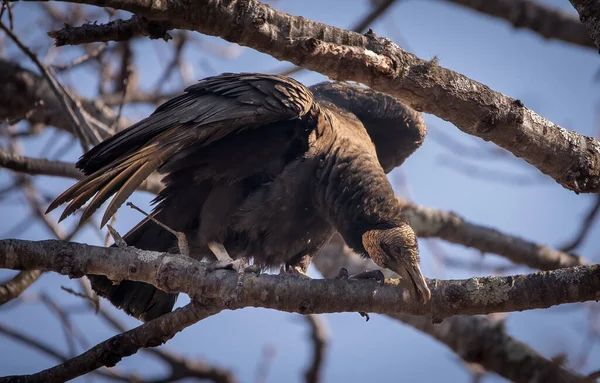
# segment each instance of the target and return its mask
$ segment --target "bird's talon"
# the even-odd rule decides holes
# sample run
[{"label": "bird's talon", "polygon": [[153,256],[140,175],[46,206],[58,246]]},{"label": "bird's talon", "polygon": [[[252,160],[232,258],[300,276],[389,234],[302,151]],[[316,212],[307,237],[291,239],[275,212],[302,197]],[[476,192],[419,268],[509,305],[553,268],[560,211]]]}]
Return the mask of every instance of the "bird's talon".
[{"label": "bird's talon", "polygon": [[366,322],[368,322],[370,319],[370,317],[368,313],[364,312],[359,312],[359,313],[361,316],[362,317],[366,318]]}]

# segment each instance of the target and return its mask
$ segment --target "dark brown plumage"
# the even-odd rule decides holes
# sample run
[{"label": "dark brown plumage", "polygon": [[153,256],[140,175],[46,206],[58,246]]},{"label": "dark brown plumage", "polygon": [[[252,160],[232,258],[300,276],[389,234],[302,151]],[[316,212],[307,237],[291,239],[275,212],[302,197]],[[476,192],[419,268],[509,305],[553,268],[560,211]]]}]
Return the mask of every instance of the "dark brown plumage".
[{"label": "dark brown plumage", "polygon": [[[194,257],[212,259],[230,256],[234,259],[251,258],[265,268],[285,265],[289,269],[299,265],[305,270],[308,261],[337,229],[351,248],[368,255],[379,265],[400,273],[424,302],[431,295],[420,270],[416,237],[404,217],[385,174],[400,164],[421,145],[426,130],[421,115],[389,96],[358,86],[341,83],[324,83],[308,88],[288,77],[257,74],[225,74],[205,79],[186,89],[185,93],[161,105],[152,115],[99,144],[83,156],[76,165],[88,176],[60,195],[49,207],[49,211],[71,200],[61,217],[61,221],[93,197],[80,220],[85,220],[114,194],[102,219],[103,226],[136,188],[154,171],[165,173],[165,188],[155,200],[154,218],[173,229],[186,234]],[[115,286],[104,276],[90,276],[94,289],[130,314],[146,321],[171,310],[177,297],[140,282],[124,281]],[[148,250],[176,251],[176,237],[146,218],[124,238],[129,245]]]}]

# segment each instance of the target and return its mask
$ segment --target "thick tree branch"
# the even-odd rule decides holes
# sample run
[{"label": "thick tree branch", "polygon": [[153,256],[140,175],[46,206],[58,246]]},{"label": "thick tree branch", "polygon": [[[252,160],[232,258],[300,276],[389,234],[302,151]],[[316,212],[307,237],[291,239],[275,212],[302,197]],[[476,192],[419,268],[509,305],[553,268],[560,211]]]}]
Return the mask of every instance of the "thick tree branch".
[{"label": "thick tree branch", "polygon": [[[574,267],[548,272],[502,277],[473,278],[466,280],[431,280],[432,300],[424,305],[410,296],[397,279],[387,280],[385,286],[379,286],[375,281],[343,280],[308,280],[278,275],[245,276],[244,288],[238,300],[230,303],[229,308],[260,307],[304,314],[346,312],[401,313],[430,316],[436,323],[447,317],[460,314],[471,315],[545,308],[561,304],[587,301],[600,299],[600,265]],[[54,271],[72,277],[81,277],[87,274],[105,275],[112,280],[119,281],[125,279],[150,283],[167,292],[175,293],[184,292],[191,296],[228,301],[235,294],[237,286],[237,273],[226,271],[208,272],[206,265],[189,258],[170,254],[138,250],[133,248],[106,248],[53,240],[44,241],[2,240],[0,244],[0,267],[18,270],[38,269],[45,271]]]},{"label": "thick tree branch", "polygon": [[222,38],[321,73],[338,80],[351,80],[366,84],[372,88],[393,95],[416,110],[434,114],[443,119],[451,122],[464,132],[495,143],[530,163],[568,189],[585,193],[600,193],[600,142],[560,127],[526,108],[521,101],[510,98],[462,75],[438,65],[436,60],[425,61],[403,50],[388,39],[379,38],[371,33],[362,35],[280,12],[254,0],[230,0],[194,1],[174,0],[158,2],[143,0],[65,0],[69,2],[83,3],[126,10],[151,19],[169,21],[174,28],[193,30]]},{"label": "thick tree branch", "polygon": [[595,46],[584,27],[577,18],[568,13],[531,0],[445,0],[448,2],[464,6],[487,15],[506,20],[516,28],[525,28],[534,32],[547,39],[555,39],[589,48],[594,48]]},{"label": "thick tree branch", "polygon": [[176,333],[197,322],[219,312],[214,305],[201,305],[194,303],[190,304],[126,332],[117,335],[93,347],[84,353],[61,364],[32,375],[1,377],[0,382],[20,383],[25,382],[58,382],[70,380],[104,366],[111,367],[115,365],[123,358],[135,354],[140,348],[156,347],[171,339]]},{"label": "thick tree branch", "polygon": [[598,1],[590,0],[570,0],[570,2],[580,15],[580,21],[582,22],[590,36],[594,42],[596,47],[600,52],[600,5]]},{"label": "thick tree branch", "polygon": [[[476,316],[456,316],[446,319],[440,325],[435,325],[427,318],[397,313],[387,315],[429,335],[446,345],[467,362],[479,364],[486,369],[515,382],[529,383],[534,382],[583,382],[583,377],[545,358],[525,344],[509,336],[501,322],[494,323],[490,319]],[[348,248],[340,237],[336,236],[313,261],[318,270],[327,278],[334,277],[342,266],[352,274],[365,270],[379,268],[372,261],[359,257]],[[387,278],[396,276],[388,271],[384,271]]]}]

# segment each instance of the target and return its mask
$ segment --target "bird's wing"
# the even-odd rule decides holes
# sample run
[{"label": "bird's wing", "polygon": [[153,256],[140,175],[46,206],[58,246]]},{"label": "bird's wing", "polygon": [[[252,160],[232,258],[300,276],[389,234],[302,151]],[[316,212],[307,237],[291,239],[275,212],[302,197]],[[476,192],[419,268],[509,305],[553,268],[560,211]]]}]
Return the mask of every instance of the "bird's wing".
[{"label": "bird's wing", "polygon": [[427,129],[421,114],[402,103],[392,96],[357,85],[343,82],[323,82],[309,87],[316,97],[317,101],[322,100],[329,101],[338,107],[355,115],[362,123],[374,144],[376,148],[378,158],[381,165],[386,173],[399,166],[422,144]]},{"label": "bird's wing", "polygon": [[48,212],[62,204],[71,201],[61,216],[62,220],[93,198],[82,215],[81,222],[86,220],[110,197],[115,194],[102,219],[103,226],[119,207],[147,177],[183,149],[192,145],[202,147],[215,142],[229,135],[275,122],[303,118],[314,106],[312,92],[295,80],[281,76],[244,73],[239,74],[226,74],[207,78],[186,89],[185,93],[159,106],[153,114],[104,141],[82,156],[77,165],[87,176],[59,196],[48,208]]}]

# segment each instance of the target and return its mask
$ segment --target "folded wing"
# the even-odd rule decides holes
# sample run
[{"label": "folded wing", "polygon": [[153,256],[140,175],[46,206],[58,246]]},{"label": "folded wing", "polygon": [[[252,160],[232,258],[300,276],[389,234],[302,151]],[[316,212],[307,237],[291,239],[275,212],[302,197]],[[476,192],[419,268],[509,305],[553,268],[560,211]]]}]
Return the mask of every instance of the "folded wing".
[{"label": "folded wing", "polygon": [[64,203],[70,202],[60,218],[64,219],[92,199],[82,214],[80,222],[84,222],[105,202],[114,195],[101,221],[102,227],[122,204],[150,174],[164,166],[182,150],[193,145],[200,148],[247,129],[255,129],[275,122],[302,118],[315,106],[312,92],[293,79],[281,76],[242,73],[238,74],[228,74],[207,78],[186,89],[185,93],[162,104],[153,114],[104,141],[82,156],[77,165],[87,176],[60,195],[49,207],[47,213]]}]

